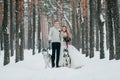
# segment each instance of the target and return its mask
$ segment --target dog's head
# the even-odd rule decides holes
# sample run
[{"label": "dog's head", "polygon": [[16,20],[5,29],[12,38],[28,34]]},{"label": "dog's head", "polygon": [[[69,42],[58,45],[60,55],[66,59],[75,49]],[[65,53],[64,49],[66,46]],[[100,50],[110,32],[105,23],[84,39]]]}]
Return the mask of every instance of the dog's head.
[{"label": "dog's head", "polygon": [[48,50],[45,48],[44,47],[41,51],[43,55],[47,55],[48,54]]},{"label": "dog's head", "polygon": [[68,49],[64,49],[63,52],[64,53],[63,57],[69,57],[69,53]]}]

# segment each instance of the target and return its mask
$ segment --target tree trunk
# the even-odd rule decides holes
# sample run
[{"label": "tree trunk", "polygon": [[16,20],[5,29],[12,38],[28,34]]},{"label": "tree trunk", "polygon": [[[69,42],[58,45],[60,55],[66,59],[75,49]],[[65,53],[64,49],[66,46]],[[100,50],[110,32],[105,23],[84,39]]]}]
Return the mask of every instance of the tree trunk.
[{"label": "tree trunk", "polygon": [[4,1],[0,0],[0,30],[2,27],[2,21],[3,9],[3,4],[2,6],[3,2]]},{"label": "tree trunk", "polygon": [[79,50],[80,46],[80,40],[79,42],[80,36],[79,30],[80,30],[78,26],[78,18],[76,9],[77,5],[77,2],[75,1],[73,1],[73,5],[72,18],[73,32],[73,36],[72,37],[73,41],[73,45]]},{"label": "tree trunk", "polygon": [[[82,16],[81,9],[82,5],[81,4],[82,0],[79,0],[78,10],[79,8],[78,12],[79,18],[78,22],[79,28],[80,39],[79,37],[80,44],[80,48],[82,48]],[[69,18],[71,16],[69,12]],[[69,19],[70,21],[70,18]]]},{"label": "tree trunk", "polygon": [[[102,17],[101,8],[101,0],[98,0],[98,10],[97,8],[98,11],[97,12],[98,16],[97,14],[98,18],[98,24],[100,32],[100,59],[103,59],[105,57],[104,54],[104,22],[101,21],[100,16],[101,15]],[[100,15],[100,13],[101,13],[101,14]]]},{"label": "tree trunk", "polygon": [[8,65],[6,64],[10,63],[10,59],[9,48],[9,37],[8,39],[9,36],[7,32],[4,32],[4,65]]},{"label": "tree trunk", "polygon": [[109,45],[109,31],[108,20],[107,9],[107,5],[106,0],[104,0],[106,4],[106,6],[105,17],[106,17],[105,20],[106,32],[106,49],[108,50],[110,46]]},{"label": "tree trunk", "polygon": [[72,24],[73,28],[72,35],[73,33],[72,40],[72,44],[75,45],[76,44],[75,31],[75,14],[76,10],[74,9],[75,7],[75,3],[76,2],[72,1],[72,9],[73,7],[72,14]]},{"label": "tree trunk", "polygon": [[4,1],[0,1],[0,50],[2,50],[2,21],[3,9],[3,4],[2,6],[3,2]]},{"label": "tree trunk", "polygon": [[27,43],[28,45],[28,49],[32,49],[32,30],[31,17],[31,13],[32,11],[31,10],[32,6],[30,0],[28,0],[28,43]]},{"label": "tree trunk", "polygon": [[20,9],[19,17],[20,31],[20,38],[19,36],[20,44],[20,60],[23,60],[24,58],[24,0],[19,0],[19,11]]},{"label": "tree trunk", "polygon": [[109,58],[110,60],[114,59],[114,50],[113,37],[113,25],[112,18],[113,20],[112,15],[113,14],[112,11],[113,13],[112,8],[113,4],[111,0],[107,0],[107,11],[108,19],[109,33]]},{"label": "tree trunk", "polygon": [[14,23],[13,20],[13,0],[10,0],[10,44],[11,56],[15,55],[14,54],[13,43],[14,39],[13,41],[14,38],[14,34],[13,23]]},{"label": "tree trunk", "polygon": [[10,62],[9,49],[9,36],[7,32],[8,18],[8,0],[4,0],[4,13],[2,27],[4,29],[2,29],[4,36],[4,65],[6,65]]},{"label": "tree trunk", "polygon": [[40,9],[40,0],[38,0],[38,53],[40,53],[41,49],[41,34],[40,36],[41,30],[41,22],[40,24],[41,20],[40,22],[41,19],[40,14],[41,16]]},{"label": "tree trunk", "polygon": [[97,4],[96,9],[96,22],[95,20],[96,24],[96,51],[99,51],[100,46],[99,48],[100,44],[99,46],[100,43],[99,38],[100,33],[99,30],[100,25],[99,27],[100,23],[99,25],[100,15],[100,7],[101,9],[100,4],[101,0],[99,1],[100,0],[96,0],[96,6]]},{"label": "tree trunk", "polygon": [[86,3],[85,5],[85,0],[82,0],[82,15],[83,17],[81,29],[82,29],[82,54],[85,54],[85,21],[84,20],[86,15],[85,14],[85,10],[86,8],[85,7]]},{"label": "tree trunk", "polygon": [[116,51],[115,56],[116,60],[120,59],[120,28],[119,17],[119,13],[118,4],[118,0],[114,0],[116,1],[113,1],[113,17],[114,21],[115,33],[115,45]]},{"label": "tree trunk", "polygon": [[36,0],[32,0],[33,6],[33,56],[35,53],[35,37],[36,25],[36,9],[35,11],[36,5],[35,6]]},{"label": "tree trunk", "polygon": [[1,28],[0,37],[0,46],[2,51],[4,47],[3,46],[4,41],[3,40],[3,33]]},{"label": "tree trunk", "polygon": [[94,57],[94,0],[90,0],[89,4],[90,2],[90,58]]},{"label": "tree trunk", "polygon": [[84,55],[85,53],[87,58],[89,52],[88,49],[88,0],[82,0],[82,13],[83,19],[82,23],[83,21],[82,30],[83,30],[82,33],[83,34],[82,37],[83,37],[82,42],[82,47],[83,45],[82,51]]},{"label": "tree trunk", "polygon": [[[108,19],[108,15],[107,15],[106,16],[106,48],[109,49],[109,32]],[[106,15],[107,13],[106,11]]]},{"label": "tree trunk", "polygon": [[89,50],[88,52],[89,48],[89,45],[88,47],[89,42],[88,37],[89,39],[88,34],[89,30],[88,25],[88,14],[85,18],[85,25],[86,23],[85,28],[85,34],[86,32],[85,36],[85,40],[86,46],[85,45],[86,52],[85,53],[87,58],[89,55]]},{"label": "tree trunk", "polygon": [[16,0],[16,57],[15,62],[18,62],[20,59],[20,50],[19,41],[20,31],[19,27],[20,29],[19,24],[19,0]]},{"label": "tree trunk", "polygon": [[84,34],[85,32],[84,28],[85,29],[84,27],[85,23],[82,23],[82,54],[85,54],[85,44],[84,46],[85,42],[84,40],[85,38]]},{"label": "tree trunk", "polygon": [[104,22],[101,22],[103,23],[99,23],[101,24],[100,27],[100,59],[101,59],[105,58],[104,51],[104,27],[103,29],[104,25]]},{"label": "tree trunk", "polygon": [[0,50],[3,50],[3,41],[4,43],[3,38],[2,28],[3,16],[2,18],[3,12],[3,1],[1,0],[0,3]]}]

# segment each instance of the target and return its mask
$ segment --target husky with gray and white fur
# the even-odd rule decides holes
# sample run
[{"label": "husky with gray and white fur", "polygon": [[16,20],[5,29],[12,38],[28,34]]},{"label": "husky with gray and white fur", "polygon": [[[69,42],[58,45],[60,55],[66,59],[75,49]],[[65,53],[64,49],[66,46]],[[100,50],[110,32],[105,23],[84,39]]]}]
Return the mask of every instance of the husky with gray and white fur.
[{"label": "husky with gray and white fur", "polygon": [[49,68],[47,67],[51,68],[51,56],[48,51],[47,49],[43,49],[41,50],[45,63],[45,68]]}]

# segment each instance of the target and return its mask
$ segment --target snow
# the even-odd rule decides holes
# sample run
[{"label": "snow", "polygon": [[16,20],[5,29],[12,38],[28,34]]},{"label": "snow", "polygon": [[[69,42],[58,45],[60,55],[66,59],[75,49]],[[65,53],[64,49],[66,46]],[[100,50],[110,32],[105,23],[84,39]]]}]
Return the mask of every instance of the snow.
[{"label": "snow", "polygon": [[[15,57],[11,57],[11,61],[9,65],[5,66],[2,65],[3,59],[3,51],[0,52],[0,80],[119,80],[120,78],[119,73],[120,75],[120,61],[113,60],[109,61],[108,58],[107,58],[100,60],[99,57],[99,52],[95,52],[95,57],[91,59],[87,57],[87,58],[84,57],[85,55],[80,54],[83,59],[84,64],[85,62],[84,66],[81,67],[83,68],[75,69],[65,67],[57,68],[49,68],[45,69],[45,66],[43,57],[41,53],[37,53],[37,51],[36,50],[36,55],[33,56],[32,54],[32,50],[25,50],[25,57],[24,61],[21,61],[17,63],[15,63]],[[106,51],[106,57],[108,57],[108,51]]]}]

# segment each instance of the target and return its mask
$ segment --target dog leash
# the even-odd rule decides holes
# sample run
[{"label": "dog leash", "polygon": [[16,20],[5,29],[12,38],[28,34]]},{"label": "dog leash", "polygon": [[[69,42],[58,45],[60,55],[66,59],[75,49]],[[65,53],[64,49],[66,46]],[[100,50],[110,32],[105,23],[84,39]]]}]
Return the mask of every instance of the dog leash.
[{"label": "dog leash", "polygon": [[48,46],[49,51],[51,49],[50,46],[51,43],[49,41]]}]

